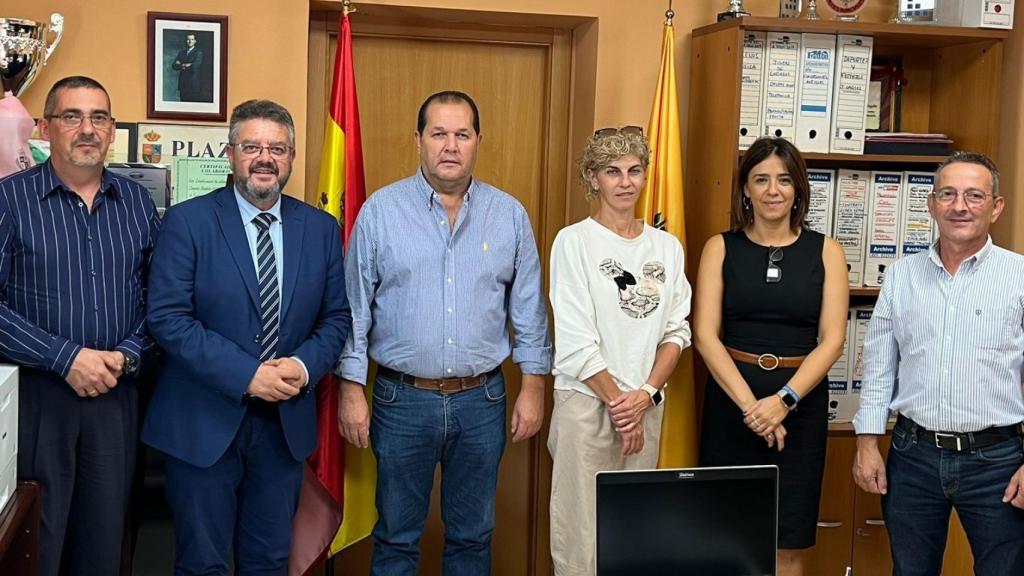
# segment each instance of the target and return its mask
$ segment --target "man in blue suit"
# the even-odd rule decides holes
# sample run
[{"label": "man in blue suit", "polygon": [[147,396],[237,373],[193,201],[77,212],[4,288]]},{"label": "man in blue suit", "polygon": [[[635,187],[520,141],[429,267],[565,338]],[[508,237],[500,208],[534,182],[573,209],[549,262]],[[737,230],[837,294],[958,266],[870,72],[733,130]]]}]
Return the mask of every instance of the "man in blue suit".
[{"label": "man in blue suit", "polygon": [[148,312],[149,331],[167,354],[144,424],[142,441],[166,453],[166,492],[174,517],[176,544],[175,574],[227,574],[229,551],[233,549],[236,575],[286,574],[293,519],[299,496],[303,462],[316,444],[315,395],[308,392],[334,364],[350,328],[351,318],[344,287],[341,240],[336,221],[325,213],[280,193],[290,175],[295,153],[294,122],[286,109],[267,100],[249,100],[234,109],[230,123],[228,152],[235,184],[168,209],[152,262]]}]

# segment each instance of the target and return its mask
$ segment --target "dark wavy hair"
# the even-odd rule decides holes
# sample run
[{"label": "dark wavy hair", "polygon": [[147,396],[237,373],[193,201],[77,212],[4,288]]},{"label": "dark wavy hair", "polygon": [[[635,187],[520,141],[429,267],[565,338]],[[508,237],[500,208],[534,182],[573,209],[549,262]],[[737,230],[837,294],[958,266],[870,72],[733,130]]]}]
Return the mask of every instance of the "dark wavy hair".
[{"label": "dark wavy hair", "polygon": [[742,160],[732,196],[731,225],[732,230],[737,231],[744,229],[754,223],[754,214],[751,206],[743,204],[743,189],[754,167],[771,156],[780,157],[792,180],[795,191],[794,200],[794,208],[790,214],[790,228],[795,231],[802,228],[806,229],[807,225],[805,220],[808,208],[810,189],[805,162],[797,148],[790,142],[782,138],[763,137],[756,140],[745,153]]}]

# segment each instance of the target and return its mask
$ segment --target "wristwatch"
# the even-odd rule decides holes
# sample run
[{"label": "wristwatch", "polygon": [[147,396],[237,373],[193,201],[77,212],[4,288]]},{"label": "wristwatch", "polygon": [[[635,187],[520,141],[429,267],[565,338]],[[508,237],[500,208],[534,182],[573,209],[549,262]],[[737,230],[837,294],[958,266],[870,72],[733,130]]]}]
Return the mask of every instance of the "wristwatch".
[{"label": "wristwatch", "polygon": [[130,377],[135,376],[139,368],[139,361],[133,356],[122,351],[121,353],[124,358],[124,362],[122,372],[124,376]]},{"label": "wristwatch", "polygon": [[790,390],[786,389],[789,387],[784,387],[777,392],[777,395],[781,400],[787,409],[791,410],[795,408],[799,400],[795,394]]},{"label": "wristwatch", "polygon": [[658,406],[663,402],[664,398],[662,391],[646,383],[641,386],[641,389],[649,394],[652,400],[654,406]]}]

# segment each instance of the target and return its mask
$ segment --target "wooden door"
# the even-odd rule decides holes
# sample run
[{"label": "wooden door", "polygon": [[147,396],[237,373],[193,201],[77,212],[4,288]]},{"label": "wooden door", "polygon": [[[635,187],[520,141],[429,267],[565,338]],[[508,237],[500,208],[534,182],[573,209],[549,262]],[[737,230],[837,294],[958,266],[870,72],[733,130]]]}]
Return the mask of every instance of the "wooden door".
[{"label": "wooden door", "polygon": [[853,459],[856,452],[856,438],[851,435],[829,437],[817,527],[816,545],[811,550],[806,573],[812,575],[826,575],[839,576],[844,574],[847,567],[852,565],[853,511],[853,502],[855,485],[851,471]]},{"label": "wooden door", "polygon": [[[356,70],[367,192],[414,174],[420,164],[414,141],[417,111],[422,101],[432,93],[449,89],[461,90],[473,97],[479,108],[482,140],[474,176],[513,195],[526,207],[536,236],[544,270],[555,233],[565,224],[569,77],[569,34],[558,30],[499,28],[466,24],[439,27],[418,21],[408,23],[353,15],[353,53]],[[507,446],[499,475],[493,562],[495,575],[545,574],[549,571],[547,503],[550,489],[550,462],[545,445],[547,426],[532,441]],[[337,38],[337,14],[313,15],[310,42],[309,150],[319,150]],[[422,540],[421,574],[439,574],[443,539],[438,497],[440,476],[437,472],[429,519]],[[337,555],[336,571],[346,574],[368,574],[370,547],[369,539]],[[509,392],[509,418],[520,386],[519,370],[509,361],[504,366]],[[311,154],[307,166],[307,199],[314,199],[320,159]]]}]

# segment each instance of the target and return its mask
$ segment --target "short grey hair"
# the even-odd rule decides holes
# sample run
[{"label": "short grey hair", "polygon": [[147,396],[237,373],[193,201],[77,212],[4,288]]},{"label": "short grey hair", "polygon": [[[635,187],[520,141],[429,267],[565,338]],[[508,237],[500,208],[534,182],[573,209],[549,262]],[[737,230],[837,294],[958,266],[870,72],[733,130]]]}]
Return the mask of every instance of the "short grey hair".
[{"label": "short grey hair", "polygon": [[992,180],[992,191],[993,197],[999,197],[999,173],[994,162],[987,156],[981,153],[966,151],[956,151],[940,163],[935,172],[935,180],[938,181],[941,171],[948,166],[955,163],[965,163],[979,165],[987,169],[990,173]]},{"label": "short grey hair", "polygon": [[290,147],[295,149],[295,131],[294,122],[291,115],[286,108],[273,101],[253,99],[243,102],[234,108],[231,115],[229,127],[229,142],[236,144],[240,124],[248,120],[261,119],[275,122],[284,126],[288,129]]},{"label": "short grey hair", "polygon": [[97,81],[89,77],[83,76],[70,76],[57,81],[51,88],[46,97],[44,105],[44,117],[49,117],[56,114],[57,102],[61,91],[82,88],[92,89],[102,91],[108,100],[108,109],[110,106],[110,97],[105,88]]}]

